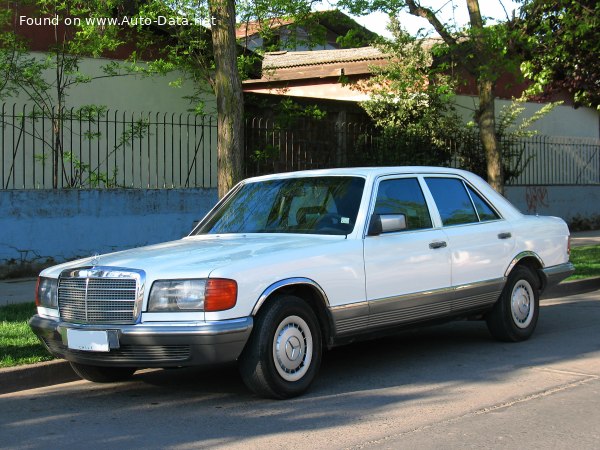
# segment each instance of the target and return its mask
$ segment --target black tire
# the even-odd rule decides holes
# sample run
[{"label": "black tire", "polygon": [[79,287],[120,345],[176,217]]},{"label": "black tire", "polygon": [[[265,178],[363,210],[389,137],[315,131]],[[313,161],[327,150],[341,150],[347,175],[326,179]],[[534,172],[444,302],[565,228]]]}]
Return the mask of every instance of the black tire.
[{"label": "black tire", "polygon": [[492,310],[486,317],[487,326],[493,337],[499,340],[507,342],[516,342],[526,340],[533,334],[539,317],[539,280],[531,270],[523,266],[518,266],[510,273],[506,284],[499,299],[494,306]]},{"label": "black tire", "polygon": [[268,398],[283,399],[295,397],[305,392],[314,380],[320,365],[322,354],[322,338],[318,320],[313,311],[306,302],[296,296],[286,295],[275,298],[267,306],[262,308],[256,318],[251,336],[239,360],[240,373],[245,384],[258,395]]},{"label": "black tire", "polygon": [[135,372],[137,368],[123,367],[107,367],[83,364],[80,363],[70,362],[70,364],[75,373],[83,379],[93,382],[100,383],[108,383],[128,380]]}]

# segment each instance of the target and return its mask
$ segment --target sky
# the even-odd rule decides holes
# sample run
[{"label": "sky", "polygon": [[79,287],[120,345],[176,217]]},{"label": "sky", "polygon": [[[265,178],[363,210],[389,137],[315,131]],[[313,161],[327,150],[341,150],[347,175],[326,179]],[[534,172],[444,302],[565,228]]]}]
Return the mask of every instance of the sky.
[{"label": "sky", "polygon": [[[436,11],[441,12],[439,16],[443,22],[455,22],[459,27],[468,24],[468,13],[466,5],[466,0],[422,0],[420,5],[429,7]],[[498,21],[502,21],[506,19],[506,14],[502,6],[502,4],[510,16],[514,10],[518,10],[519,4],[511,0],[480,0],[479,2],[482,15]],[[365,16],[352,16],[356,21],[372,31],[387,37],[391,37],[390,33],[385,29],[388,22],[388,17],[382,13],[373,13]],[[425,19],[418,18],[407,13],[400,14],[401,25],[412,35],[416,35],[420,28],[433,32],[433,30]],[[317,9],[335,9],[335,1],[326,1],[322,2]]]}]

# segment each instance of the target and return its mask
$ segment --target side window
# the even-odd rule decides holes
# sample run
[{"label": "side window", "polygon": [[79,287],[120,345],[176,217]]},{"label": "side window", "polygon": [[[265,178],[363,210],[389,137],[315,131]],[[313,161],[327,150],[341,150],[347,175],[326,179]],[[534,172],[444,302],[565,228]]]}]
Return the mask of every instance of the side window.
[{"label": "side window", "polygon": [[496,212],[492,209],[484,199],[469,186],[466,187],[472,199],[476,209],[479,216],[480,221],[486,221],[497,220],[500,218]]},{"label": "side window", "polygon": [[426,201],[416,178],[401,178],[403,179],[384,180],[379,185],[374,213],[379,214],[404,214],[406,218],[407,230],[414,230],[432,228],[432,223]]},{"label": "side window", "polygon": [[462,181],[454,178],[427,178],[426,181],[440,213],[443,225],[455,225],[473,223],[479,222],[478,216]]}]

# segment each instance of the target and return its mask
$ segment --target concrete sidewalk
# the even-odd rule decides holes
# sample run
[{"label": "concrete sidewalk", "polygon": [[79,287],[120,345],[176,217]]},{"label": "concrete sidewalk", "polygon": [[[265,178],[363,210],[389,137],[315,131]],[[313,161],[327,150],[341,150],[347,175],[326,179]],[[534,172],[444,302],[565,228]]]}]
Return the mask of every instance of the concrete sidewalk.
[{"label": "concrete sidewalk", "polygon": [[35,291],[37,280],[36,278],[24,278],[20,279],[4,280],[0,281],[0,306],[4,306],[11,304],[33,302],[35,301]]}]

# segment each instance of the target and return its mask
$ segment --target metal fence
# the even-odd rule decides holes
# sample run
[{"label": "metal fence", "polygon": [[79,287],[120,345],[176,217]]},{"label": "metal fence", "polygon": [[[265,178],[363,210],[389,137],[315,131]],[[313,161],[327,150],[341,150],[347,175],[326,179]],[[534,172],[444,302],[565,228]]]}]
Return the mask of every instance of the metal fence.
[{"label": "metal fence", "polygon": [[600,140],[581,138],[545,136],[533,136],[533,137],[513,142],[512,145],[522,150],[522,159],[527,162],[522,173],[511,181],[510,185],[600,185]]},{"label": "metal fence", "polygon": [[[213,117],[181,114],[147,113],[138,114],[113,111],[80,111],[72,109],[55,113],[47,113],[35,108],[5,104],[0,106],[0,189],[103,188],[119,187],[146,188],[216,187],[217,177],[216,146],[217,140],[217,122]],[[388,135],[366,123],[349,123],[299,118],[284,127],[269,118],[256,117],[247,119],[245,134],[245,174],[249,176],[277,172],[334,167],[392,165],[444,165],[464,168],[485,175],[485,158],[476,135],[442,141],[424,138]],[[600,140],[535,136],[531,138],[500,142],[505,153],[512,155],[507,172],[515,174],[506,182],[510,185],[600,185]]]},{"label": "metal fence", "polygon": [[[442,165],[463,168],[485,176],[485,156],[477,135],[463,136],[459,139],[447,139],[442,142],[418,136],[397,136],[386,134],[369,124],[359,123],[345,123],[323,120],[318,121],[303,118],[297,119],[292,127],[281,128],[275,119],[257,117],[246,120],[246,176],[285,171],[348,166],[405,165]],[[506,168],[508,185],[600,185],[600,139],[540,136],[514,139],[503,139],[500,144],[504,153],[509,156]]]},{"label": "metal fence", "polygon": [[212,117],[189,114],[147,113],[130,113],[115,111],[92,111],[69,109],[50,113],[34,107],[3,104],[0,108],[0,189],[94,188],[124,187],[129,188],[161,188],[216,187],[216,120]]}]

